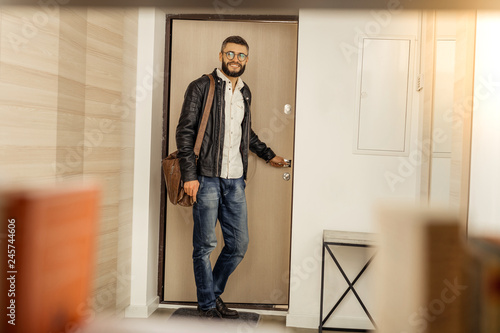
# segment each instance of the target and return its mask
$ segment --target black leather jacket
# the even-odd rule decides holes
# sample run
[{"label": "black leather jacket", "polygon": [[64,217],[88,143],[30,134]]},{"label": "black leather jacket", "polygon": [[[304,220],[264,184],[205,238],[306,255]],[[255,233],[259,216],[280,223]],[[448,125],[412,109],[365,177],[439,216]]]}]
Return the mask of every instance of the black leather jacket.
[{"label": "black leather jacket", "polygon": [[[224,119],[225,109],[224,95],[226,82],[218,77],[216,69],[212,74],[215,80],[215,93],[210,115],[197,163],[193,149],[209,89],[210,83],[209,78],[205,75],[190,83],[186,91],[179,121],[176,131],[176,140],[181,171],[182,181],[185,182],[197,179],[198,175],[210,177],[220,177],[224,143],[224,129],[225,123]],[[242,124],[242,134],[240,148],[243,165],[244,178],[246,179],[248,164],[248,150],[254,152],[261,158],[268,161],[277,155],[261,141],[251,128],[251,114],[250,110],[251,100],[251,93],[249,87],[245,84],[241,91],[245,105],[245,112]]]}]

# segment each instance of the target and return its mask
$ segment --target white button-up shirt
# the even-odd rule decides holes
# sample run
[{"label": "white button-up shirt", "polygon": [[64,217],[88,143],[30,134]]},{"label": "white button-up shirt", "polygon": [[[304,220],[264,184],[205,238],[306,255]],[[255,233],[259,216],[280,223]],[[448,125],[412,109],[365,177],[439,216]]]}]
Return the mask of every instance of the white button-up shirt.
[{"label": "white button-up shirt", "polygon": [[237,179],[243,176],[243,164],[240,149],[242,130],[241,126],[244,116],[244,103],[241,89],[244,85],[242,80],[239,77],[235,87],[233,87],[231,81],[217,68],[217,74],[221,79],[225,81],[225,125],[224,142],[221,172],[221,178]]}]

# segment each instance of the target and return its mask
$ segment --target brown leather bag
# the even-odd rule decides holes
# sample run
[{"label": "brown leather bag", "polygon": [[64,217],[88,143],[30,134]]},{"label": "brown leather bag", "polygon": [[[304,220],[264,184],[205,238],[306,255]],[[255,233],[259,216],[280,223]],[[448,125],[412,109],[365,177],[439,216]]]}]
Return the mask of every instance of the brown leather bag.
[{"label": "brown leather bag", "polygon": [[[184,188],[181,179],[181,171],[178,156],[177,158],[178,151],[175,151],[162,160],[162,164],[169,200],[175,205],[177,204],[181,206],[188,207],[193,205],[193,198],[184,192]],[[215,87],[215,82],[213,77],[210,73],[208,76],[210,80],[210,87],[202,118],[194,148],[194,153],[197,158],[200,152],[201,146],[205,132],[213,100]]]}]

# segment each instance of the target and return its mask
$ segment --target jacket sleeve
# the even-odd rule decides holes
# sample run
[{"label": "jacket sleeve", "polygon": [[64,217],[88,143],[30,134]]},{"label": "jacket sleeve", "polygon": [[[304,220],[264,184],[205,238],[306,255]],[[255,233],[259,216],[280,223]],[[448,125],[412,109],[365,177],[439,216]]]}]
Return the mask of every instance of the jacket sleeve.
[{"label": "jacket sleeve", "polygon": [[259,157],[263,159],[267,162],[268,162],[273,158],[277,155],[272,151],[271,147],[270,149],[267,145],[259,139],[257,135],[254,133],[253,129],[250,129],[250,138],[249,147],[251,151],[255,153]]},{"label": "jacket sleeve", "polygon": [[176,130],[176,141],[181,172],[181,178],[183,182],[185,182],[197,179],[197,175],[196,158],[194,153],[194,149],[198,128],[198,120],[201,110],[203,99],[203,93],[196,81],[193,81],[188,87],[185,93],[184,100],[178,124]]}]

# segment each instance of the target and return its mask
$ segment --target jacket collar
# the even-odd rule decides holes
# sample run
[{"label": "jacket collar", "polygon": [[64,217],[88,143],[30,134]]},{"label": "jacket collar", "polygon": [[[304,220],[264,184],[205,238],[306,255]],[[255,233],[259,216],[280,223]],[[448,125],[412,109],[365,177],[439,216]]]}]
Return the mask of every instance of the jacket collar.
[{"label": "jacket collar", "polygon": [[[241,81],[243,82],[243,86],[240,90],[245,100],[249,101],[251,97],[250,92],[250,90],[247,84],[242,80]],[[212,73],[211,73],[215,80],[219,83],[223,82],[223,80],[219,78],[218,74],[217,73],[218,68],[215,68]]]},{"label": "jacket collar", "polygon": [[[221,79],[227,83],[229,83],[231,82],[229,78],[219,69],[216,69],[217,76]],[[234,88],[234,90],[241,90],[244,86],[245,85],[242,79],[238,77],[236,84],[236,85]]]}]

